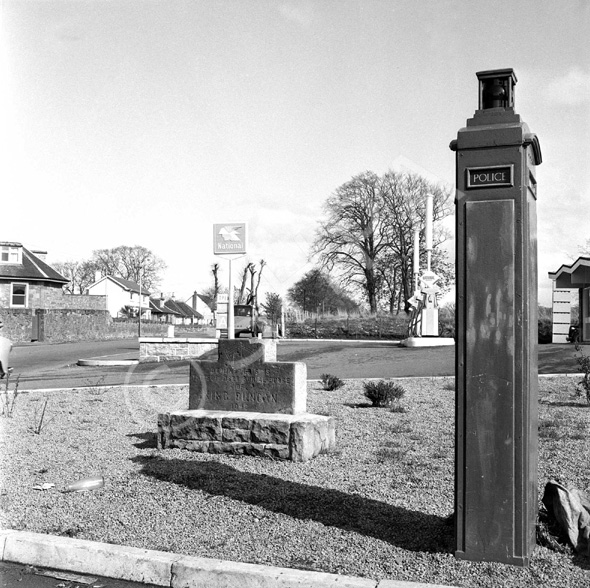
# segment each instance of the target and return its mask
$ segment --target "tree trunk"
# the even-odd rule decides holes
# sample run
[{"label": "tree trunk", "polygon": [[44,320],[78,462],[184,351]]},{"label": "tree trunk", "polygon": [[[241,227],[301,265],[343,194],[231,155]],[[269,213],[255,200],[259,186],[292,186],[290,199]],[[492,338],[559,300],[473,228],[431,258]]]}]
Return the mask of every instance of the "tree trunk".
[{"label": "tree trunk", "polygon": [[246,286],[248,270],[252,264],[250,263],[248,264],[247,264],[243,271],[241,285],[238,297],[238,299],[237,303],[239,304],[243,304],[244,302]]}]

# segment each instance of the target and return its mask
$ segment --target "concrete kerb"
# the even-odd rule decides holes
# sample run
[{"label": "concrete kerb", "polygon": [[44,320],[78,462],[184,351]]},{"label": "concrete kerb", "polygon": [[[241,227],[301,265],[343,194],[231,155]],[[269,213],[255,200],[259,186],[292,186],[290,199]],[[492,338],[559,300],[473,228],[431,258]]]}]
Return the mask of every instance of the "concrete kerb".
[{"label": "concrete kerb", "polygon": [[99,359],[80,359],[76,362],[78,366],[86,367],[107,366],[121,366],[134,365],[139,364],[139,359],[121,359],[117,360],[115,359],[111,360]]},{"label": "concrete kerb", "polygon": [[449,586],[391,580],[380,580],[260,565],[181,555],[171,553],[22,531],[6,530],[0,532],[0,548],[3,561],[48,568],[84,574],[92,574],[171,588],[199,588],[203,586],[211,588],[455,588]]}]

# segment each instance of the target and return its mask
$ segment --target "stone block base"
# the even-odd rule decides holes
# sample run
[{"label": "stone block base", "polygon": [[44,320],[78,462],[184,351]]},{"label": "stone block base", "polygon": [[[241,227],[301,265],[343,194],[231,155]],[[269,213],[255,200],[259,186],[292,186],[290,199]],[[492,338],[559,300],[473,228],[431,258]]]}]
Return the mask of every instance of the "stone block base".
[{"label": "stone block base", "polygon": [[207,453],[222,453],[257,456],[264,456],[298,462],[305,462],[321,453],[335,449],[335,421],[333,417],[302,413],[294,415],[227,411],[199,410],[188,410],[158,414],[158,424],[157,445],[159,449],[178,448]]}]

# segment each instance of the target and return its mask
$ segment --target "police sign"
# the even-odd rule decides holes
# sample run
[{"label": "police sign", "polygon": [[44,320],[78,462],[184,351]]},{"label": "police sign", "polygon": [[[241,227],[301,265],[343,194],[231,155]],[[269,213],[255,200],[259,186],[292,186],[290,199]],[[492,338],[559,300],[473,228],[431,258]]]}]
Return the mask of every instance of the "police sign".
[{"label": "police sign", "polygon": [[504,186],[509,187],[513,186],[513,165],[506,165],[504,166],[483,167],[473,168],[467,168],[467,180],[466,185],[467,189],[493,187],[500,187]]},{"label": "police sign", "polygon": [[228,223],[226,224],[213,224],[213,252],[215,255],[234,254],[246,254],[246,223]]}]

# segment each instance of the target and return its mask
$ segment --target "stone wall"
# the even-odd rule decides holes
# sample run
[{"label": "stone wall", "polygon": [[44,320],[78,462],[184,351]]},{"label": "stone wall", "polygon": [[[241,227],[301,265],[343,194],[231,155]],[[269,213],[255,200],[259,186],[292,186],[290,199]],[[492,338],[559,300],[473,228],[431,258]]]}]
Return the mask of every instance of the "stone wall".
[{"label": "stone wall", "polygon": [[218,339],[180,338],[156,337],[143,337],[139,339],[139,348],[140,352],[139,359],[140,363],[155,362],[175,360],[183,360],[197,358],[218,347]]},{"label": "stone wall", "polygon": [[52,293],[44,297],[44,306],[41,308],[52,309],[100,310],[107,310],[107,297],[104,295],[79,295],[65,294],[62,292],[47,291]]},{"label": "stone wall", "polygon": [[31,340],[32,323],[34,311],[30,309],[6,309],[0,308],[0,318],[4,325],[1,331],[1,335],[9,339],[14,342],[23,342]]},{"label": "stone wall", "polygon": [[159,449],[176,448],[205,453],[262,456],[299,462],[305,462],[320,454],[335,450],[335,418],[307,413],[294,415],[226,411],[189,410],[158,414],[158,423],[157,445]]},{"label": "stone wall", "polygon": [[[107,310],[107,297],[104,295],[79,295],[65,294],[60,285],[40,282],[38,283],[30,283],[28,289],[28,302],[27,307],[29,310],[36,309],[73,309],[96,310]],[[0,282],[0,309],[5,308],[7,309],[11,307],[10,293],[11,291],[11,282],[22,282],[17,279],[15,279],[10,282]]]},{"label": "stone wall", "polygon": [[[101,340],[134,338],[138,337],[138,325],[134,322],[113,322],[108,310],[95,311],[91,310],[54,309],[38,312],[44,319],[44,342],[57,342],[91,340]],[[152,324],[142,324],[142,332],[161,334],[166,331],[166,325]]]},{"label": "stone wall", "polygon": [[[29,342],[34,339],[43,342],[64,342],[136,338],[138,334],[138,326],[136,322],[113,322],[108,310],[72,309],[12,309],[0,308],[0,317],[5,325],[1,334],[15,343]],[[162,337],[167,332],[167,324],[142,323],[142,334]],[[35,319],[38,323],[38,328],[33,336],[33,323]]]}]

